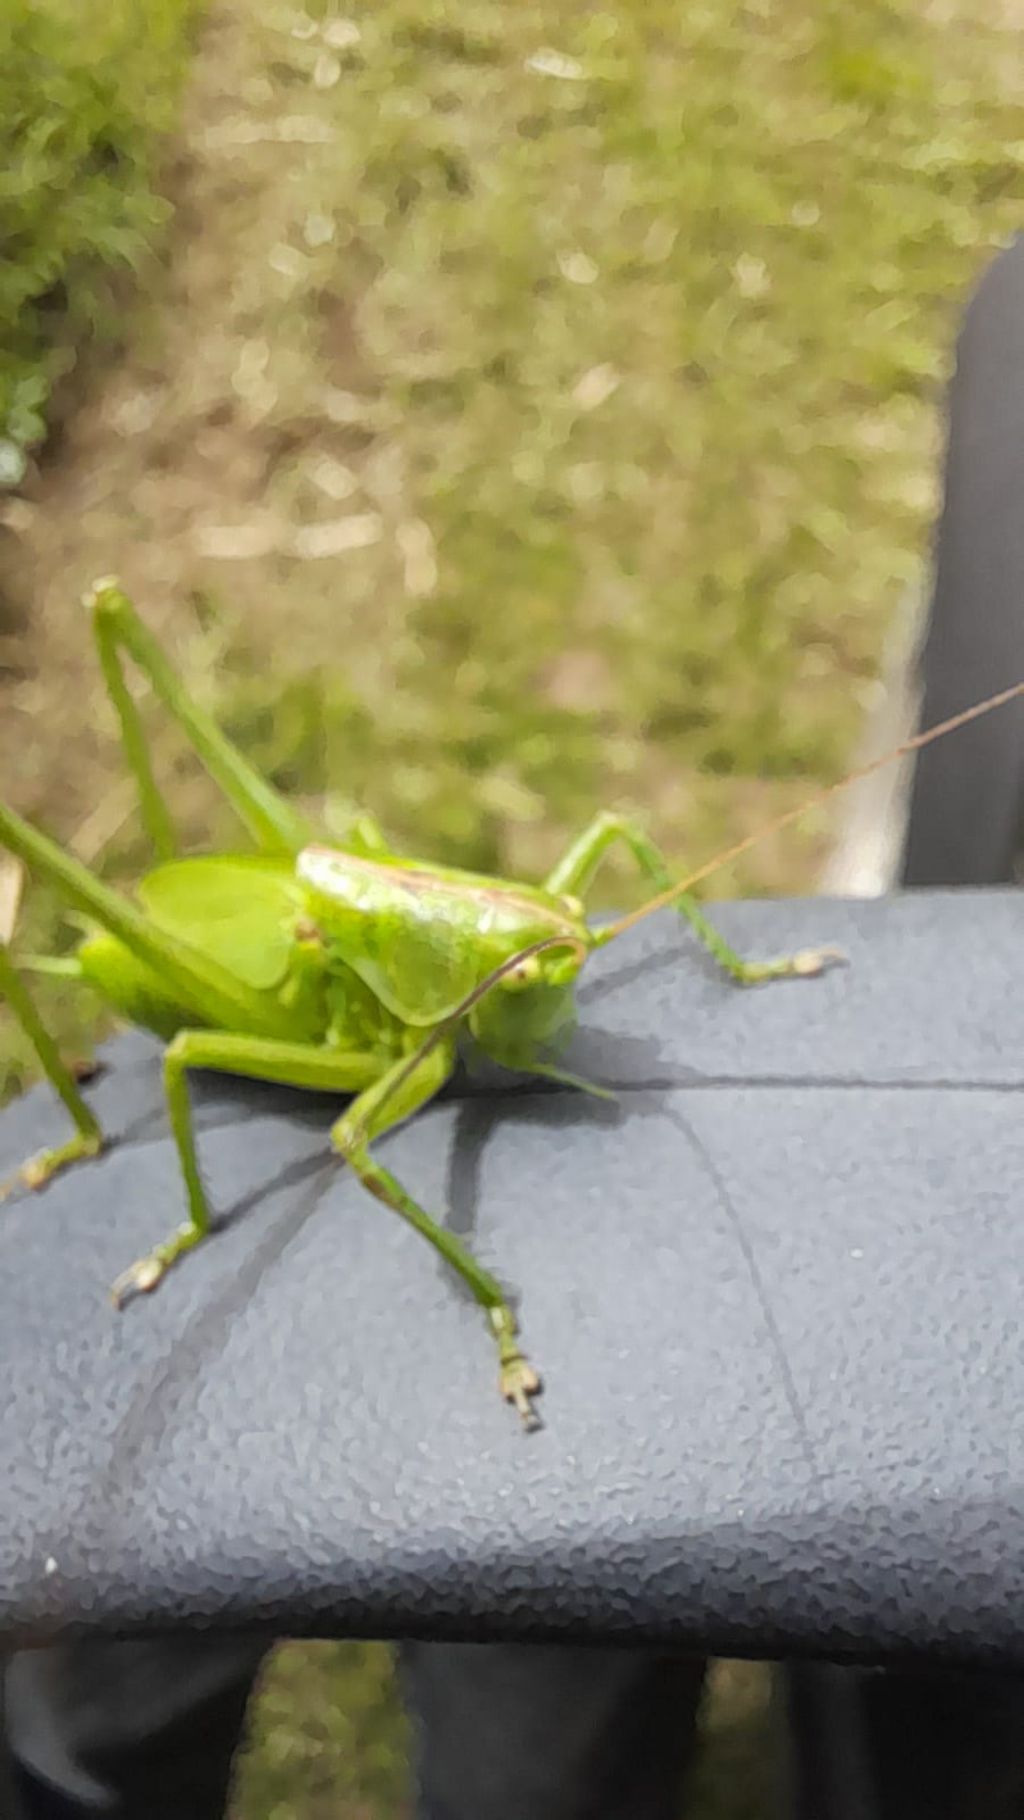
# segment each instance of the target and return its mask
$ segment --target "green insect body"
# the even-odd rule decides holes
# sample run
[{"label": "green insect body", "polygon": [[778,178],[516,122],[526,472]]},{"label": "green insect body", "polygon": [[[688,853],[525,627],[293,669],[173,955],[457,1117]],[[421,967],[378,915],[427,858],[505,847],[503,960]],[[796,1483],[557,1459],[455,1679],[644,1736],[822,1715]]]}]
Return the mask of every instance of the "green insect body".
[{"label": "green insect body", "polygon": [[[573,1022],[573,986],[589,954],[618,932],[588,925],[582,900],[607,849],[623,841],[657,890],[671,899],[715,958],[739,984],[821,971],[829,950],[751,964],[736,954],[671,878],[659,851],[635,825],[613,815],[600,814],[538,888],[394,855],[370,817],[360,817],[343,845],[330,845],[255,772],[187,693],[117,583],[105,581],[88,595],[103,673],[120,720],[125,752],[139,788],[143,818],[160,860],[130,899],[112,890],[44,835],[0,803],[0,843],[55,886],[91,928],[72,958],[28,957],[19,967],[59,973],[97,991],[120,1016],[164,1039],[164,1079],[170,1121],[184,1180],[188,1217],[183,1227],[121,1274],[113,1288],[115,1302],[154,1288],[172,1264],[211,1232],[211,1218],[196,1151],[186,1076],[195,1068],[284,1083],[349,1099],[330,1131],[331,1144],[370,1192],[409,1222],[463,1279],[484,1311],[498,1350],[501,1392],[532,1427],[541,1379],[520,1348],[515,1319],[501,1284],[446,1225],[431,1217],[371,1152],[370,1143],[427,1105],[453,1073],[460,1028],[486,1055],[514,1070],[560,1078],[556,1056]],[[144,674],[258,844],[255,855],[176,858],[172,818],[154,779],[139,717],[123,671],[125,656]],[[38,1014],[8,949],[0,942],[0,988],[76,1126],[68,1143],[25,1164],[16,1180],[39,1188],[59,1170],[102,1149],[102,1131]]]}]

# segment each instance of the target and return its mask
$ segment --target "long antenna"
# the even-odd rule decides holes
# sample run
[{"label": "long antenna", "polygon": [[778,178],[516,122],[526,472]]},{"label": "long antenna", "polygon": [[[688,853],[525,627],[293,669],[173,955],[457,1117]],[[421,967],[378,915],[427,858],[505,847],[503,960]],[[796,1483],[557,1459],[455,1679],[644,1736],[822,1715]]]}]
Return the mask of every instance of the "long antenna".
[{"label": "long antenna", "polygon": [[745,853],[762,840],[786,828],[848,787],[1024,694],[1024,680],[906,740],[888,752],[821,790],[711,859],[681,882],[669,887],[632,912],[602,929],[602,945],[616,938],[653,912],[670,905],[707,877]]}]

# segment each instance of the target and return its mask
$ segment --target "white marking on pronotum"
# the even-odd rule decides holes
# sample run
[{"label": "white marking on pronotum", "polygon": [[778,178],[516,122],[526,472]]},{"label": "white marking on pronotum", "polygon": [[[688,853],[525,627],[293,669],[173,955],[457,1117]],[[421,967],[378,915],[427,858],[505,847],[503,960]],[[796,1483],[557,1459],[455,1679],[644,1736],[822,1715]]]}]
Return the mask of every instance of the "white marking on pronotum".
[{"label": "white marking on pronotum", "polygon": [[296,873],[299,880],[315,889],[330,893],[336,891],[339,883],[351,884],[353,873],[347,857],[343,859],[328,848],[312,846],[304,849],[299,853],[296,863]]}]

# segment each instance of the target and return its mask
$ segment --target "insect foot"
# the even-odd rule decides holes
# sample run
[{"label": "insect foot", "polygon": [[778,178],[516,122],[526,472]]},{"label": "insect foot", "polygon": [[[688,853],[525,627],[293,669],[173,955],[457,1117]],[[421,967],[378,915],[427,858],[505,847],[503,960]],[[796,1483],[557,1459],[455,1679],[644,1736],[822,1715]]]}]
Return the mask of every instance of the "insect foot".
[{"label": "insect foot", "polygon": [[111,1297],[118,1310],[134,1295],[149,1293],[157,1286],[173,1263],[185,1252],[193,1248],[204,1234],[190,1225],[181,1227],[167,1242],[136,1261],[117,1277],[111,1288]]},{"label": "insect foot", "polygon": [[542,1383],[538,1374],[523,1355],[516,1355],[503,1363],[500,1375],[500,1387],[502,1396],[515,1407],[522,1421],[525,1430],[529,1432],[543,1427],[542,1419],[530,1399],[542,1392]]},{"label": "insect foot", "polygon": [[499,1386],[501,1395],[515,1407],[527,1432],[542,1428],[543,1423],[531,1400],[541,1393],[543,1386],[539,1375],[519,1349],[516,1338],[516,1324],[510,1310],[503,1306],[490,1308],[490,1317],[498,1342],[500,1362]]},{"label": "insect foot", "polygon": [[828,947],[819,949],[807,949],[773,960],[762,962],[739,961],[728,968],[734,979],[741,985],[757,985],[783,978],[803,978],[818,976],[833,965],[845,964],[848,958],[840,949]]},{"label": "insect foot", "polygon": [[848,964],[848,957],[843,950],[832,947],[803,950],[793,955],[791,961],[792,973],[798,977],[812,977],[820,974],[833,966],[840,966]]},{"label": "insect foot", "polygon": [[25,1162],[14,1176],[0,1184],[0,1202],[4,1201],[19,1186],[35,1191],[41,1190],[60,1171],[78,1161],[90,1159],[99,1154],[103,1146],[102,1136],[97,1132],[78,1134],[66,1144],[57,1149],[43,1152]]}]

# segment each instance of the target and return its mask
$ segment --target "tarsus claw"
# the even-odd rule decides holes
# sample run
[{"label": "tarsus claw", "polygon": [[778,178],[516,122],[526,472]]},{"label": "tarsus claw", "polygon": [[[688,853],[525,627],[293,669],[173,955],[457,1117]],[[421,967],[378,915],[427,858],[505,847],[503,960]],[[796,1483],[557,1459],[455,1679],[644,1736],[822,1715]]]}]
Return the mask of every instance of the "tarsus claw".
[{"label": "tarsus claw", "polygon": [[499,1386],[501,1395],[515,1407],[526,1431],[542,1428],[543,1422],[530,1400],[542,1392],[541,1378],[518,1348],[516,1340],[516,1320],[510,1309],[503,1303],[489,1308],[489,1319],[498,1344],[500,1365]]},{"label": "tarsus claw", "polygon": [[804,977],[817,975],[826,970],[830,964],[843,965],[847,963],[848,958],[844,951],[833,947],[803,950],[792,956],[792,970],[795,975]]},{"label": "tarsus claw", "polygon": [[538,1374],[521,1354],[514,1354],[503,1361],[500,1376],[501,1395],[514,1406],[527,1432],[543,1427],[543,1422],[531,1399],[542,1392],[542,1383]]},{"label": "tarsus claw", "polygon": [[115,1306],[120,1309],[126,1298],[137,1293],[147,1293],[154,1289],[161,1279],[167,1267],[159,1258],[151,1256],[138,1260],[118,1276],[111,1287],[111,1296]]}]

